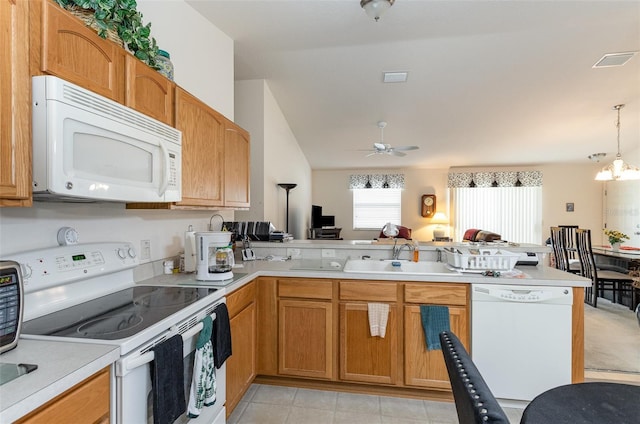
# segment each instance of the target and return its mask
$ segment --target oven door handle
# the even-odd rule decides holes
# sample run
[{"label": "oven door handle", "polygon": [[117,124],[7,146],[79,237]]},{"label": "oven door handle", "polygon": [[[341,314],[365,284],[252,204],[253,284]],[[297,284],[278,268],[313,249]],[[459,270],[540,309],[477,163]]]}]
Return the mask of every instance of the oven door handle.
[{"label": "oven door handle", "polygon": [[[121,360],[117,362],[116,370],[117,376],[123,376],[137,368],[153,361],[155,357],[153,350],[149,350],[142,354],[122,358]],[[189,340],[197,334],[203,329],[203,322],[198,322],[197,324],[181,334],[183,341]],[[179,333],[178,328],[174,326],[171,327],[167,336],[167,339],[172,336]],[[210,316],[214,321],[216,318],[216,313],[212,313]]]}]

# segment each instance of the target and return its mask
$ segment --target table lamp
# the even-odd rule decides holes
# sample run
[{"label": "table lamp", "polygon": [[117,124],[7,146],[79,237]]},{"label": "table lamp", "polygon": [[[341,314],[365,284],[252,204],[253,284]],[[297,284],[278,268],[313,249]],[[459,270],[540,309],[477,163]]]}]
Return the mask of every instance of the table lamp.
[{"label": "table lamp", "polygon": [[437,224],[436,230],[434,228],[433,235],[435,239],[447,237],[445,236],[446,228],[441,224],[445,224],[448,226],[449,222],[448,217],[442,212],[436,212],[431,220],[431,224]]}]

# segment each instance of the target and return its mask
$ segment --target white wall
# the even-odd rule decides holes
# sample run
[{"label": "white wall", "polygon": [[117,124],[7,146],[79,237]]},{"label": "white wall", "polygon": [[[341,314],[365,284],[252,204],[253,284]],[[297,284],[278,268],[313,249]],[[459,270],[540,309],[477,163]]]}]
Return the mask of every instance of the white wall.
[{"label": "white wall", "polygon": [[[446,185],[449,169],[389,170],[355,169],[339,171],[313,171],[313,203],[323,207],[323,215],[336,215],[336,227],[342,227],[342,237],[346,239],[370,239],[378,236],[379,231],[353,231],[352,226],[352,196],[348,186],[349,174],[404,173],[406,185],[402,195],[402,225],[412,228],[412,237],[418,240],[432,241],[434,228],[429,219],[421,217],[420,202],[422,194],[436,194],[436,209],[446,213],[450,218],[449,203]],[[545,165],[533,167],[521,167],[517,169],[537,169],[543,172],[543,238],[540,243],[544,242],[548,236],[548,227],[555,225],[569,225],[573,224],[593,229],[593,244],[600,244],[603,209],[602,184],[593,180],[597,170],[603,165],[589,163],[584,165],[564,164]],[[482,171],[490,168],[452,168],[451,172]],[[565,203],[574,203],[575,211],[571,213],[565,211]],[[508,171],[516,168],[500,168]]]},{"label": "white wall", "polygon": [[143,15],[143,23],[151,22],[151,34],[155,38],[160,49],[169,52],[174,66],[174,78],[176,83],[228,118],[234,121],[234,84],[233,40],[215,27],[183,0],[137,0],[138,9]]},{"label": "white wall", "polygon": [[[63,226],[73,226],[80,233],[80,242],[117,241],[131,241],[138,247],[141,240],[151,240],[151,260],[157,260],[177,254],[183,247],[184,232],[191,223],[196,230],[205,230],[210,218],[215,211],[188,211],[126,210],[124,204],[60,204],[35,202],[32,208],[0,208],[0,257],[4,258],[8,255],[20,251],[55,246],[57,230]],[[231,119],[234,115],[233,84],[233,41],[204,19],[182,0],[139,0],[138,5],[145,23],[152,22],[152,33],[161,48],[170,52],[175,69],[175,79],[177,83]],[[226,220],[234,220],[233,211],[221,212]]]},{"label": "white wall", "polygon": [[[286,192],[277,183],[294,183],[298,186],[291,190],[289,196],[289,231],[297,239],[305,239],[307,235],[306,230],[310,224],[311,186],[311,168],[287,122],[285,117],[270,90],[267,82],[263,80],[236,81],[236,122],[251,132],[251,160],[252,178],[250,211],[246,212],[239,211],[236,215],[238,220],[262,220],[271,221],[278,230],[286,230]],[[263,173],[256,173],[262,167]]]}]

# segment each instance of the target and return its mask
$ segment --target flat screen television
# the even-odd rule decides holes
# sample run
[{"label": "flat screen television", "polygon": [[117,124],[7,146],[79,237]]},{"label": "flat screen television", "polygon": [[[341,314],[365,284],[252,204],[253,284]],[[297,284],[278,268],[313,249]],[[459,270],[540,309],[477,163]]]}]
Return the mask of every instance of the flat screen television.
[{"label": "flat screen television", "polygon": [[322,216],[321,223],[323,228],[324,227],[335,227],[335,216]]}]

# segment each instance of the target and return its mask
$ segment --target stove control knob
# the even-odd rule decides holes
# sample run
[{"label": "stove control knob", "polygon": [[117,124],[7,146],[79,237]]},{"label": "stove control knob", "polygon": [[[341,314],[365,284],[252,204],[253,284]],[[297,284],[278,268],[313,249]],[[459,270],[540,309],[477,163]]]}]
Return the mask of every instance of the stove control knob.
[{"label": "stove control knob", "polygon": [[32,269],[29,265],[25,263],[26,264],[21,264],[21,270],[24,278],[28,278],[31,277],[32,273]]},{"label": "stove control knob", "polygon": [[117,250],[117,254],[119,258],[124,259],[126,258],[126,253],[124,249],[120,248]]},{"label": "stove control knob", "polygon": [[134,248],[129,248],[127,252],[129,257],[131,258],[135,258],[136,257],[136,253]]}]

